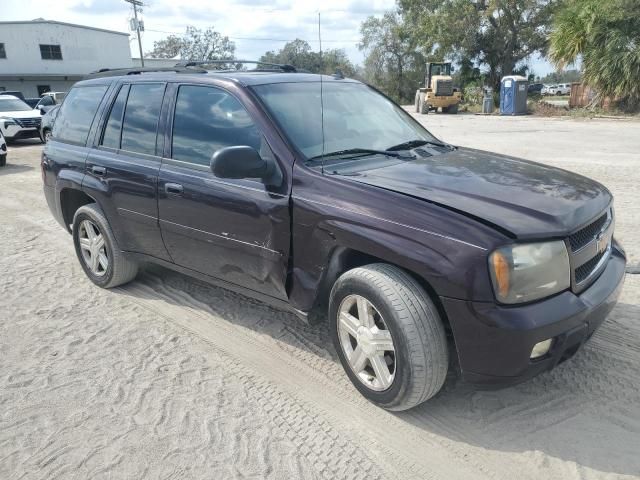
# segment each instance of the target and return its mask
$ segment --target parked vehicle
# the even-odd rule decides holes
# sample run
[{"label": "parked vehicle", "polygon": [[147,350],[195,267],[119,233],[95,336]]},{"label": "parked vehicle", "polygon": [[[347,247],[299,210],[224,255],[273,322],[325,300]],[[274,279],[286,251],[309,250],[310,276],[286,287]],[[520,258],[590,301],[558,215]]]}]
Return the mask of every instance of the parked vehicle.
[{"label": "parked vehicle", "polygon": [[509,156],[449,145],[431,134],[400,107],[367,85],[345,78],[297,72],[293,66],[261,65],[254,71],[209,71],[190,64],[170,72],[144,70],[104,71],[74,85],[62,105],[42,157],[44,195],[55,218],[72,236],[78,259],[89,280],[106,289],[134,280],[140,262],[152,262],[246,294],[305,317],[312,311],[326,312],[334,345],[351,383],[369,400],[389,410],[406,410],[434,396],[442,388],[453,354],[464,380],[484,386],[503,386],[526,380],[572,357],[600,325],[616,303],[623,282],[626,258],[614,235],[613,195],[602,185],[577,174]]},{"label": "parked vehicle", "polygon": [[42,94],[42,99],[46,96],[52,98],[54,102],[53,104],[61,104],[67,94],[67,92],[46,92]]},{"label": "parked vehicle", "polygon": [[7,155],[7,147],[6,142],[3,135],[1,131],[0,132],[0,167],[4,167],[6,165]]},{"label": "parked vehicle", "polygon": [[45,143],[50,140],[53,127],[56,118],[59,111],[60,105],[54,105],[47,113],[43,115],[41,122],[40,133],[41,142]]},{"label": "parked vehicle", "polygon": [[453,85],[453,79],[451,76],[453,69],[450,62],[443,63],[427,63],[424,81],[424,85],[417,89],[415,96],[415,113],[428,114],[430,110],[437,111],[439,107],[443,113],[457,114],[458,110],[458,106],[462,99],[462,94],[460,90]]},{"label": "parked vehicle", "polygon": [[534,94],[541,95],[544,87],[545,86],[541,83],[533,83],[528,85],[528,94]]},{"label": "parked vehicle", "polygon": [[5,96],[3,95],[16,97],[24,101],[26,100],[22,92],[18,91],[0,91],[0,96]]},{"label": "parked vehicle", "polygon": [[542,91],[544,95],[555,95],[553,96],[569,95],[571,91],[571,84],[564,83],[566,84],[561,84],[551,85]]},{"label": "parked vehicle", "polygon": [[42,99],[38,98],[25,98],[23,101],[32,108],[35,109],[40,101]]},{"label": "parked vehicle", "polygon": [[23,100],[31,107],[40,111],[43,115],[52,107],[56,105],[61,103],[65,96],[67,92],[47,92],[42,94],[40,98],[27,98]]},{"label": "parked vehicle", "polygon": [[3,94],[0,98],[0,129],[7,141],[10,141],[23,138],[31,138],[40,136],[40,131],[41,115],[40,111],[32,109],[23,101],[16,97]]}]

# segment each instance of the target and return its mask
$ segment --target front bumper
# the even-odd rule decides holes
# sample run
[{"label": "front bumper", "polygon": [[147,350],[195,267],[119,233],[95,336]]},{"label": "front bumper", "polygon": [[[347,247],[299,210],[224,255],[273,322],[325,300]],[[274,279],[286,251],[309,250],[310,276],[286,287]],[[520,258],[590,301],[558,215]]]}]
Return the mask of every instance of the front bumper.
[{"label": "front bumper", "polygon": [[[604,271],[591,286],[578,295],[567,291],[548,299],[521,306],[504,306],[493,303],[467,301],[442,297],[442,301],[452,327],[463,378],[466,382],[489,387],[498,387],[519,383],[553,367],[574,355],[603,322],[615,305],[623,285],[626,260],[624,252],[618,244],[614,243],[611,256]],[[529,359],[534,344],[550,338],[554,339],[550,352],[538,359]]]},{"label": "front bumper", "polygon": [[31,128],[21,127],[17,125],[9,125],[4,129],[3,133],[6,140],[15,140],[23,138],[40,138],[40,131],[39,127],[35,127]]}]

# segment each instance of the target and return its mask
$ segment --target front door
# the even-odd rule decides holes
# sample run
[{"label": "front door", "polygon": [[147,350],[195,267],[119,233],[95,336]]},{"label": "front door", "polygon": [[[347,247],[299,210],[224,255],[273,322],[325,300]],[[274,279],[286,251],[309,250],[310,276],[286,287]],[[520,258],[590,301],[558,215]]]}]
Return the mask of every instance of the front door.
[{"label": "front door", "polygon": [[210,158],[215,151],[228,146],[247,145],[256,148],[263,156],[273,156],[272,150],[249,114],[238,99],[224,90],[215,87],[196,85],[176,85],[175,110],[168,121],[172,126],[172,135],[165,149],[165,154],[159,175],[159,214],[161,230],[167,249],[176,264],[280,299],[286,298],[285,283],[290,240],[289,207],[288,195],[274,191],[256,179],[229,180],[215,177],[210,169]]}]

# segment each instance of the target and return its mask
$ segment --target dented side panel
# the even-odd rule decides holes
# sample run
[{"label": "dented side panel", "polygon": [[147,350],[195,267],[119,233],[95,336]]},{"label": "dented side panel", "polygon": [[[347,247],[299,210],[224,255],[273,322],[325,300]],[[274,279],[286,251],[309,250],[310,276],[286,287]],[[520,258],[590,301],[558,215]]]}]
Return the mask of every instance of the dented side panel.
[{"label": "dented side panel", "polygon": [[322,175],[297,164],[294,168],[292,254],[290,301],[299,310],[308,310],[313,307],[334,256],[348,249],[400,266],[425,279],[435,290],[438,295],[456,298],[473,298],[478,301],[493,301],[486,265],[488,252],[506,238],[490,227],[474,221],[465,216],[405,195],[360,185],[337,176]]}]

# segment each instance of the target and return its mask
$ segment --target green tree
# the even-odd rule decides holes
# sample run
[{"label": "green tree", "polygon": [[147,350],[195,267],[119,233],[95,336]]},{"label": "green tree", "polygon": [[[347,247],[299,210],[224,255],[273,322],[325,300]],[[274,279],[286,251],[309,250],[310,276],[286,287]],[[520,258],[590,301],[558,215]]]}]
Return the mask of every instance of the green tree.
[{"label": "green tree", "polygon": [[566,70],[559,70],[555,72],[550,73],[543,77],[539,79],[540,82],[550,84],[558,83],[562,83],[581,82],[581,75],[580,71],[573,69],[568,69]]},{"label": "green tree", "polygon": [[192,26],[187,26],[185,34],[182,36],[170,35],[162,40],[154,42],[154,49],[146,54],[152,58],[178,58],[184,60],[202,61],[213,60],[233,60],[235,53],[235,44],[228,37],[223,36],[212,27],[202,30]]},{"label": "green tree", "polygon": [[552,13],[560,0],[398,0],[401,15],[412,30],[419,45],[426,54],[441,59],[448,58],[459,63],[471,63],[487,69],[487,81],[495,88],[499,87],[500,80],[503,76],[524,71],[523,64],[532,54],[545,52]]},{"label": "green tree", "polygon": [[363,21],[360,29],[361,39],[359,49],[365,53],[364,72],[365,79],[389,94],[396,100],[402,102],[412,102],[417,88],[423,83],[426,66],[425,57],[418,48],[417,42],[398,14],[394,12],[389,12],[380,18],[372,16]]},{"label": "green tree", "polygon": [[583,80],[597,90],[599,98],[610,97],[618,99],[630,108],[637,109],[640,105],[640,3],[636,0],[609,0],[605,1],[587,0],[569,0],[554,20],[550,43],[550,57],[560,69],[582,57]]},{"label": "green tree", "polygon": [[355,73],[355,68],[348,58],[344,50],[338,49],[330,49],[322,52],[322,56],[317,52],[313,51],[308,42],[297,38],[296,40],[286,43],[283,48],[278,51],[269,51],[262,55],[259,61],[271,63],[285,64],[289,64],[314,73],[334,74],[338,69],[346,76],[353,76]]}]

